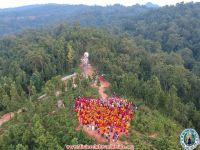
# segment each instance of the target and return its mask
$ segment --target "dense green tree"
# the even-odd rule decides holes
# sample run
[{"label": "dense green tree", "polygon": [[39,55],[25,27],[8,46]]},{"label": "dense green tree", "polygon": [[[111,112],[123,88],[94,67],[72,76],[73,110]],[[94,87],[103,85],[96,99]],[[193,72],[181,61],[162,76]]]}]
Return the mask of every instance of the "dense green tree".
[{"label": "dense green tree", "polygon": [[16,150],[28,150],[28,147],[26,146],[21,145],[23,144],[19,144],[16,146]]},{"label": "dense green tree", "polygon": [[147,82],[144,90],[145,90],[144,100],[145,100],[147,104],[154,108],[157,108],[159,104],[160,100],[160,98],[162,90],[159,80],[156,76],[153,76],[151,80]]},{"label": "dense green tree", "polygon": [[31,81],[33,85],[33,87],[34,85],[37,91],[41,91],[41,90],[43,83],[41,75],[38,71],[37,71],[33,73],[31,77]]},{"label": "dense green tree", "polygon": [[67,52],[68,50],[67,54],[67,58],[66,59],[69,65],[70,68],[73,64],[74,62],[74,51],[70,43],[68,43],[67,46]]}]

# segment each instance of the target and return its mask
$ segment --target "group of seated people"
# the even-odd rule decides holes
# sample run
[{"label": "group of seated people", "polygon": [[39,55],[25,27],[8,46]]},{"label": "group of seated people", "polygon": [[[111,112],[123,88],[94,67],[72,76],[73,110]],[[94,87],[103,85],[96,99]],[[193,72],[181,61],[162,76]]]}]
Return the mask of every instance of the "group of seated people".
[{"label": "group of seated people", "polygon": [[125,99],[118,97],[109,98],[105,100],[103,99],[97,99],[82,97],[84,98],[78,97],[75,100],[75,104],[74,109],[77,114],[79,121],[81,125],[86,125],[90,126],[93,130],[95,130],[109,141],[110,141],[111,138],[113,141],[117,141],[119,139],[119,135],[124,134],[128,135],[128,130],[130,126],[130,122],[133,117],[134,113],[133,108],[133,104]]}]

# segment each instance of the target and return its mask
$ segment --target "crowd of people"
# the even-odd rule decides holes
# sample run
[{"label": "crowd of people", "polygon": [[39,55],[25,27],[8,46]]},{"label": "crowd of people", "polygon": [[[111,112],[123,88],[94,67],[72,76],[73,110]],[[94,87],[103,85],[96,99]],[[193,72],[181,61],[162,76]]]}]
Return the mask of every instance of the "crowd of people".
[{"label": "crowd of people", "polygon": [[119,138],[119,134],[124,134],[128,135],[128,130],[130,126],[130,122],[134,115],[134,111],[133,104],[125,99],[118,97],[109,98],[105,100],[103,99],[97,99],[82,97],[77,97],[75,100],[75,104],[74,109],[77,114],[79,121],[81,125],[86,125],[90,126],[93,130],[95,130],[109,141],[112,139],[113,141],[117,141]]}]

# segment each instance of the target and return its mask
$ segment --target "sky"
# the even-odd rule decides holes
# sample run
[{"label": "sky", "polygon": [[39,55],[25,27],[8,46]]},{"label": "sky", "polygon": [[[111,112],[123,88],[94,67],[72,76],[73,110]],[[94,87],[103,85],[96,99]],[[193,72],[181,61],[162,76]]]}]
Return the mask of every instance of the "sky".
[{"label": "sky", "polygon": [[[6,8],[22,6],[26,5],[37,4],[57,3],[60,4],[77,4],[94,5],[99,5],[103,6],[117,4],[121,4],[125,6],[130,6],[138,3],[140,4],[144,4],[148,2],[151,2],[157,4],[161,6],[168,5],[172,5],[183,1],[186,2],[184,3],[189,2],[193,0],[0,0],[0,8]],[[196,2],[200,1],[200,0],[194,0],[192,1]]]}]

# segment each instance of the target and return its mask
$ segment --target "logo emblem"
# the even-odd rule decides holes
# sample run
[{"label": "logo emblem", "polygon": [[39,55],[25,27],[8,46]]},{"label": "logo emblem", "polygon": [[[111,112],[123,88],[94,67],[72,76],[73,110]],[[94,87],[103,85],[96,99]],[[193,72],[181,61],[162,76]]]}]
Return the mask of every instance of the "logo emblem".
[{"label": "logo emblem", "polygon": [[193,150],[198,146],[199,142],[199,137],[198,133],[193,129],[189,128],[187,129],[186,129],[181,133],[180,138],[180,142],[182,146],[185,150]]}]

